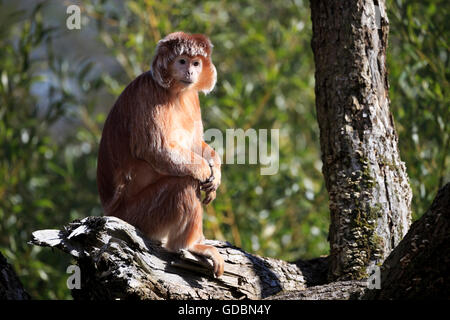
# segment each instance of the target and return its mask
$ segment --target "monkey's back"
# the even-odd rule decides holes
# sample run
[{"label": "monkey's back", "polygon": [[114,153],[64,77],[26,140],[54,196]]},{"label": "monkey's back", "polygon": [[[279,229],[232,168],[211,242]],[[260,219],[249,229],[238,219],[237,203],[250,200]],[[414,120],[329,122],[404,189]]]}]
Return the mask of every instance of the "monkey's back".
[{"label": "monkey's back", "polygon": [[[110,111],[104,125],[100,142],[98,154],[97,171],[97,185],[100,198],[102,205],[107,213],[113,209],[120,201],[127,183],[127,177],[129,174],[129,168],[135,158],[133,155],[132,144],[133,135],[139,134],[145,131],[145,118],[150,116],[150,109],[155,105],[165,101],[164,94],[159,94],[160,89],[153,79],[150,72],[145,72],[139,76],[128,85],[120,95]],[[147,99],[148,95],[152,99]]]}]

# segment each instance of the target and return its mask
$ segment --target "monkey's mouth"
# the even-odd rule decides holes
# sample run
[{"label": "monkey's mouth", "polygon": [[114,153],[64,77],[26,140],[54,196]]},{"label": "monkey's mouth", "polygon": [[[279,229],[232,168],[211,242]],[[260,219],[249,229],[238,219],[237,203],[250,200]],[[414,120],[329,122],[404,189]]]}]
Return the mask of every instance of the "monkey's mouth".
[{"label": "monkey's mouth", "polygon": [[179,81],[185,84],[189,85],[193,83],[193,81],[187,80],[181,80]]}]

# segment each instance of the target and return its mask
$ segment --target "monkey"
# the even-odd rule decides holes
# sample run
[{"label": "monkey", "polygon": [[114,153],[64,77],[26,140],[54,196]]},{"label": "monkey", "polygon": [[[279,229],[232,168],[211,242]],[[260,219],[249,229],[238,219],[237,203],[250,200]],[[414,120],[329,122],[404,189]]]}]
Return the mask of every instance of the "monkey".
[{"label": "monkey", "polygon": [[[221,158],[203,139],[203,127],[198,92],[207,94],[213,90],[217,80],[217,71],[211,59],[213,45],[207,36],[200,34],[190,34],[182,32],[175,32],[158,41],[150,69],[137,77],[120,94],[105,120],[99,147],[97,167],[97,182],[100,199],[105,215],[118,217],[134,226],[145,234],[148,238],[159,241],[170,251],[176,252],[182,249],[209,258],[213,261],[214,275],[219,278],[224,272],[224,259],[214,246],[204,244],[202,221],[203,212],[202,203],[206,205],[216,198],[216,191],[221,181]],[[201,191],[205,191],[205,198],[201,200]]]}]

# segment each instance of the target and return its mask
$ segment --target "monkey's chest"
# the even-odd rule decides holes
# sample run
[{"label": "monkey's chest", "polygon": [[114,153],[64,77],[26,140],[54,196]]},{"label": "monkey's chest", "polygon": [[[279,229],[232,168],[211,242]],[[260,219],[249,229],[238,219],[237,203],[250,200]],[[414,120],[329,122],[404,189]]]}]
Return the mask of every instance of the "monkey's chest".
[{"label": "monkey's chest", "polygon": [[203,127],[201,119],[194,114],[191,114],[179,112],[172,115],[171,118],[169,132],[169,136],[171,141],[185,148],[190,149],[197,145],[201,144],[203,132]]}]

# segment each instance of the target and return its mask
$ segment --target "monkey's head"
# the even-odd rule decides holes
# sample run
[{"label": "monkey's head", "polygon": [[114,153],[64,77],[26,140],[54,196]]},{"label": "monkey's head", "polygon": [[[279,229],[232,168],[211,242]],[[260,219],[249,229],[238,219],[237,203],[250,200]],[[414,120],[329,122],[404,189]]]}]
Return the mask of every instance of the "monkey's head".
[{"label": "monkey's head", "polygon": [[216,69],[211,60],[211,54],[213,45],[207,37],[201,34],[187,34],[183,32],[176,32],[168,35],[163,39],[158,42],[155,55],[153,59],[151,71],[154,79],[161,86],[168,89],[176,89],[192,88],[207,94],[214,88],[217,77]]}]

